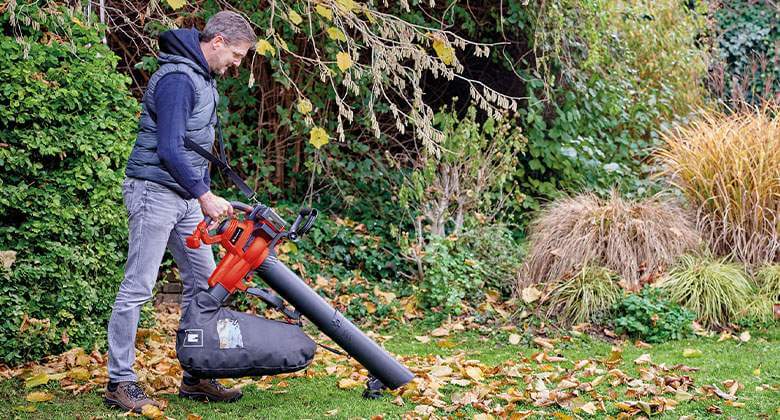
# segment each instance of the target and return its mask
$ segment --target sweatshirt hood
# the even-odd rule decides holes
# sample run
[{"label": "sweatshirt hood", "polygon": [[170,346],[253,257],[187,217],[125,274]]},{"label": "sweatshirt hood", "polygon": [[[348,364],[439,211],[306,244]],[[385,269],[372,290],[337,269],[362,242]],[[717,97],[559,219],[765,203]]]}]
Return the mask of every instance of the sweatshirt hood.
[{"label": "sweatshirt hood", "polygon": [[[194,29],[177,29],[164,32],[160,34],[159,41],[159,45],[161,54],[158,60],[163,64],[168,62],[179,63],[189,61],[194,70],[204,74],[209,80],[212,76],[209,67],[200,47],[200,34],[198,30]],[[181,58],[187,60],[182,62]]]}]

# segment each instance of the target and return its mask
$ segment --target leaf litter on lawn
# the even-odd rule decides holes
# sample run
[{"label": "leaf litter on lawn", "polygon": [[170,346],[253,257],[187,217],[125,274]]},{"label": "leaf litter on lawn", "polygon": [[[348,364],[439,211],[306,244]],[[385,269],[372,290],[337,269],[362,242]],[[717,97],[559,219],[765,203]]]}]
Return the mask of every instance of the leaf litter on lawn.
[{"label": "leaf litter on lawn", "polygon": [[[393,392],[388,402],[408,408],[403,418],[439,418],[477,412],[476,418],[522,419],[534,415],[556,415],[560,418],[618,411],[618,418],[639,415],[649,416],[675,409],[679,404],[709,398],[740,408],[736,392],[745,387],[734,380],[696,388],[688,373],[699,369],[680,364],[672,366],[654,363],[648,353],[630,362],[623,360],[623,349],[617,344],[606,357],[569,360],[561,355],[556,346],[571,338],[536,338],[532,342],[539,350],[525,357],[520,354],[495,365],[483,363],[475,357],[474,351],[455,350],[449,355],[402,355],[396,357],[416,374],[412,382]],[[29,402],[47,402],[50,394],[33,389],[56,381],[62,390],[77,396],[107,384],[106,355],[96,350],[89,352],[77,347],[57,356],[48,357],[41,363],[30,363],[16,368],[0,367],[0,376],[24,380]],[[175,305],[164,305],[157,309],[157,326],[153,329],[139,329],[137,340],[136,372],[149,393],[157,397],[177,392],[182,372],[175,351],[175,332],[178,325],[179,311]],[[325,376],[333,377],[338,388],[346,390],[363,387],[369,374],[356,360],[326,352],[319,352],[310,368],[300,372],[258,379],[248,378],[220,380],[226,385],[240,388],[251,384],[262,390],[278,393],[287,392],[287,378]],[[468,320],[449,320],[428,335],[443,339],[467,330],[479,330]],[[149,409],[146,414],[150,418],[164,418],[164,409],[159,412]],[[381,343],[392,336],[368,333],[374,339]],[[633,366],[638,373],[633,376],[619,368]],[[509,343],[513,348],[519,345],[518,338],[510,335]],[[319,333],[316,341],[329,342],[328,338]],[[572,413],[562,416],[559,411]],[[416,338],[420,342],[433,342]]]}]

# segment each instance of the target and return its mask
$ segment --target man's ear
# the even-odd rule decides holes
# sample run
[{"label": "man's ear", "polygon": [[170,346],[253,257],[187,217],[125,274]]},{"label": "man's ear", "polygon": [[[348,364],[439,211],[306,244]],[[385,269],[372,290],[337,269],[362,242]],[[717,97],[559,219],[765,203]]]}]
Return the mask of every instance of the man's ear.
[{"label": "man's ear", "polygon": [[217,34],[211,41],[212,48],[214,49],[218,49],[223,47],[227,44],[224,38],[221,34]]}]

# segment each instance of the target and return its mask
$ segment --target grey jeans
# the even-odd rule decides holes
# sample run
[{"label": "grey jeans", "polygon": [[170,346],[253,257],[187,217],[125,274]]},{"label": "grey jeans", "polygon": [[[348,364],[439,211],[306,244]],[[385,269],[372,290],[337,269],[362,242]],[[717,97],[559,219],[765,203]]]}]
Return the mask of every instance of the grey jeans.
[{"label": "grey jeans", "polygon": [[111,382],[136,381],[137,377],[133,369],[135,357],[135,341],[141,306],[152,298],[152,292],[166,247],[171,251],[180,273],[183,286],[181,309],[183,314],[194,295],[207,288],[207,280],[215,268],[214,257],[210,246],[204,244],[198,249],[186,248],[185,240],[204,217],[197,199],[184,199],[171,190],[153,182],[127,177],[122,185],[123,197],[128,216],[129,238],[128,254],[124,278],[119,288],[108,326],[108,375]]}]

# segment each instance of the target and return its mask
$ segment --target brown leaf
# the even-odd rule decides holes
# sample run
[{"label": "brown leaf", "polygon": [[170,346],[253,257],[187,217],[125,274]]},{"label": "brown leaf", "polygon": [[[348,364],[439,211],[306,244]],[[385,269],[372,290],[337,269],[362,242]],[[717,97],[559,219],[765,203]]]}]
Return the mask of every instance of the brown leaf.
[{"label": "brown leaf", "polygon": [[202,416],[198,415],[199,414],[189,413],[186,419],[189,420],[202,420]]},{"label": "brown leaf", "polygon": [[425,335],[421,336],[415,336],[415,339],[423,343],[429,343],[431,339],[429,336]]},{"label": "brown leaf", "polygon": [[350,389],[358,387],[363,385],[364,384],[360,381],[355,380],[350,378],[344,378],[340,380],[339,379],[338,386],[339,388],[344,389]]},{"label": "brown leaf", "polygon": [[719,407],[715,405],[710,405],[712,406],[707,407],[706,411],[712,414],[723,414],[723,410]]},{"label": "brown leaf", "polygon": [[470,366],[466,368],[466,375],[472,379],[476,380],[477,381],[482,380],[483,376],[483,372],[482,371],[479,367],[474,366]]},{"label": "brown leaf", "polygon": [[634,360],[634,363],[638,365],[647,364],[651,364],[652,362],[650,354],[642,354],[641,356]]},{"label": "brown leaf", "polygon": [[441,327],[434,329],[430,334],[431,336],[438,337],[442,337],[447,336],[451,333],[450,332],[447,328]]}]

